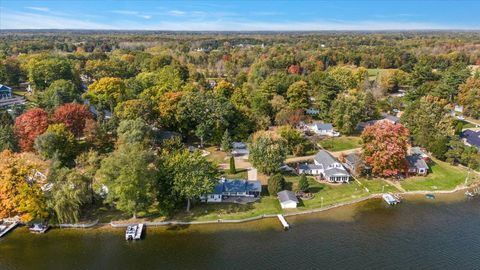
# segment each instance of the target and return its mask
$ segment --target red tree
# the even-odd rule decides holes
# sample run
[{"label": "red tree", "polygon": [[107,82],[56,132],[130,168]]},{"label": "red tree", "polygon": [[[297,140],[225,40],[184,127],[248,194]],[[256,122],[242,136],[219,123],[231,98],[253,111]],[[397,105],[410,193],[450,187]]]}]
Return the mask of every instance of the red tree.
[{"label": "red tree", "polygon": [[68,103],[64,105],[59,107],[55,111],[53,115],[53,121],[56,123],[63,123],[71,133],[72,132],[76,137],[82,136],[85,125],[87,119],[93,119],[92,115],[86,106],[81,104],[73,103]]},{"label": "red tree", "polygon": [[299,74],[301,73],[301,69],[300,65],[297,64],[293,64],[288,67],[288,73],[291,74]]},{"label": "red tree", "polygon": [[387,177],[395,176],[402,173],[406,172],[407,168],[407,164],[406,159],[408,142],[409,132],[402,124],[395,124],[385,121],[380,121],[373,125],[365,128],[361,136],[364,143],[363,148],[363,155],[365,163],[371,167],[373,174],[380,176]]},{"label": "red tree", "polygon": [[16,132],[19,139],[19,144],[23,152],[24,151],[32,151],[33,147],[34,140],[40,135],[44,133],[48,126],[48,113],[42,109],[35,108],[29,110],[23,114],[16,118],[15,125]]}]

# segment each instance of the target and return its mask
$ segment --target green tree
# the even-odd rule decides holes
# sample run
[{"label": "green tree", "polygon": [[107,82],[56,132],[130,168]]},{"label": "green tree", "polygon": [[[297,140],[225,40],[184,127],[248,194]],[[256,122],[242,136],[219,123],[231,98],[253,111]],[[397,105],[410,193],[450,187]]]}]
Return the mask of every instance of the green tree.
[{"label": "green tree", "polygon": [[302,174],[299,181],[299,187],[298,185],[299,190],[304,191],[302,192],[307,192],[309,188],[309,185],[308,180],[305,174]]},{"label": "green tree", "polygon": [[226,152],[230,151],[232,147],[232,140],[230,135],[228,129],[226,129],[223,135],[221,145],[221,149]]},{"label": "green tree", "polygon": [[158,172],[156,166],[155,155],[150,150],[146,150],[143,145],[137,143],[135,144],[124,144],[119,147],[102,161],[100,169],[96,172],[96,177],[99,181],[98,184],[102,184],[108,187],[108,193],[105,200],[108,203],[114,203],[117,209],[131,214],[135,219],[139,211],[147,211],[154,201],[156,196],[155,185]]},{"label": "green tree", "polygon": [[78,74],[76,74],[73,68],[72,62],[68,59],[61,57],[46,57],[42,58],[31,58],[27,64],[28,76],[29,80],[32,84],[34,89],[42,91],[55,81],[63,79],[64,80],[68,80],[78,82],[79,80]]},{"label": "green tree", "polygon": [[44,158],[51,159],[55,157],[59,159],[63,163],[72,162],[74,157],[76,153],[77,144],[75,138],[73,134],[67,130],[64,124],[53,124],[48,127],[45,133],[36,138],[34,145],[35,150]]},{"label": "green tree", "polygon": [[190,211],[191,201],[207,193],[212,191],[215,185],[215,179],[218,175],[218,170],[216,166],[201,156],[201,152],[196,152],[191,155],[187,149],[183,151],[179,152],[167,159],[166,163],[171,175],[173,182],[173,191],[177,193],[182,198],[187,199],[187,212]]},{"label": "green tree", "polygon": [[99,110],[104,110],[106,109],[112,111],[119,102],[123,101],[126,91],[126,86],[123,80],[119,78],[109,77],[104,77],[97,81],[96,81],[88,87],[88,91],[83,94],[83,98],[88,99],[90,103],[95,106]]},{"label": "green tree", "polygon": [[62,79],[54,81],[44,92],[38,92],[34,95],[36,95],[37,101],[40,107],[49,110],[53,110],[53,109],[66,103],[70,103],[76,101],[80,101],[80,94],[75,84],[70,81],[64,80]]},{"label": "green tree", "polygon": [[121,121],[117,130],[118,138],[117,145],[126,144],[132,144],[139,143],[143,145],[151,145],[153,136],[152,130],[143,120],[139,119],[133,120],[127,120]]},{"label": "green tree", "polygon": [[13,152],[15,152],[19,151],[19,148],[16,135],[12,125],[0,125],[0,152],[4,151],[5,150],[9,150]]},{"label": "green tree", "polygon": [[294,109],[306,109],[308,108],[310,103],[309,88],[307,82],[303,81],[299,81],[294,83],[288,88],[287,93],[287,97],[289,104],[290,107]]},{"label": "green tree", "polygon": [[53,173],[54,177],[49,177],[49,181],[53,184],[52,190],[50,192],[47,204],[54,212],[56,218],[59,223],[74,223],[78,222],[83,205],[88,201],[89,195],[88,184],[88,179],[82,175],[75,169],[59,168],[55,170],[59,170]]},{"label": "green tree", "polygon": [[460,92],[458,96],[458,102],[464,106],[464,113],[469,116],[479,119],[480,117],[480,76],[477,72],[477,75],[468,79],[465,83],[461,84],[459,88]]},{"label": "green tree", "polygon": [[276,196],[278,192],[282,191],[283,190],[286,183],[284,177],[280,174],[273,174],[268,180],[268,191],[271,196]]},{"label": "green tree", "polygon": [[[454,135],[454,120],[449,114],[450,110],[448,101],[435,97],[429,96],[425,96],[418,101],[410,103],[406,108],[401,118],[401,120],[409,130],[415,144],[422,146],[431,151],[434,148],[438,150],[445,148],[439,147],[446,137]],[[437,159],[444,155],[440,151],[434,151],[438,154]]]},{"label": "green tree", "polygon": [[258,132],[254,135],[250,150],[249,157],[252,162],[253,166],[263,173],[270,175],[278,171],[286,156],[285,142],[281,139],[274,139],[273,135],[265,132]]},{"label": "green tree", "polygon": [[230,164],[229,168],[230,174],[235,174],[237,173],[236,169],[234,156],[231,156],[230,159]]}]

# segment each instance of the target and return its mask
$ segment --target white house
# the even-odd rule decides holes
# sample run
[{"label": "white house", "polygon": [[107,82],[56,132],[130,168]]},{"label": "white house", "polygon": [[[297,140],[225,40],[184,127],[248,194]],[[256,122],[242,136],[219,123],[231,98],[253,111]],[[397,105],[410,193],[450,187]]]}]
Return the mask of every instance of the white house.
[{"label": "white house", "polygon": [[311,131],[318,135],[326,136],[335,137],[339,136],[340,134],[334,130],[333,125],[329,123],[313,123],[306,126]]},{"label": "white house", "polygon": [[299,202],[296,196],[293,192],[288,190],[285,190],[277,193],[278,199],[280,203],[282,209],[289,209],[296,208]]},{"label": "white house", "polygon": [[8,99],[12,98],[12,89],[9,87],[5,85],[0,84],[0,99]]},{"label": "white house", "polygon": [[324,150],[320,150],[314,158],[314,164],[301,164],[298,169],[299,174],[305,174],[319,176],[324,179],[330,182],[337,183],[346,183],[350,181],[350,175],[343,165],[334,157],[328,152]]}]

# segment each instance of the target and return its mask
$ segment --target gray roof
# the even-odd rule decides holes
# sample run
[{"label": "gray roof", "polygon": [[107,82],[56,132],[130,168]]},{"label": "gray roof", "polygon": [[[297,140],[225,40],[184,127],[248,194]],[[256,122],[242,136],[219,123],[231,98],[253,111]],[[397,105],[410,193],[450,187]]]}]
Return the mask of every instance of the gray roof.
[{"label": "gray roof", "polygon": [[428,165],[426,163],[423,159],[421,155],[415,154],[414,155],[410,155],[406,157],[407,160],[409,164],[409,167],[414,167],[419,169],[422,168],[428,169]]},{"label": "gray roof", "polygon": [[326,167],[334,163],[339,163],[337,159],[333,157],[330,153],[324,150],[321,150],[315,155],[314,160],[317,162],[324,165]]},{"label": "gray roof", "polygon": [[299,202],[296,196],[293,192],[288,190],[283,190],[285,191],[278,192],[277,195],[280,202],[294,201],[294,202],[298,203]]},{"label": "gray roof", "polygon": [[413,156],[414,154],[421,155],[425,155],[425,154],[421,148],[419,147],[412,147],[410,150],[410,151]]},{"label": "gray roof", "polygon": [[346,154],[345,159],[346,161],[351,164],[357,164],[360,160],[361,162],[361,160],[360,156],[356,153],[351,153],[347,155]]},{"label": "gray roof", "polygon": [[344,170],[337,168],[332,168],[327,170],[326,171],[325,169],[324,174],[329,177],[334,176],[350,176],[348,172],[345,170]]},{"label": "gray roof", "polygon": [[324,168],[323,165],[319,165],[313,164],[304,163],[299,165],[299,169],[306,170],[318,169],[322,169]]},{"label": "gray roof", "polygon": [[390,115],[385,114],[384,116],[383,114],[384,118],[384,119],[389,120],[395,123],[399,123],[400,121],[400,119],[398,117]]},{"label": "gray roof", "polygon": [[466,130],[460,134],[460,138],[465,139],[467,143],[478,148],[480,148],[480,131]]},{"label": "gray roof", "polygon": [[330,123],[316,123],[312,124],[312,126],[317,126],[315,127],[319,130],[331,130],[333,129],[333,125]]}]

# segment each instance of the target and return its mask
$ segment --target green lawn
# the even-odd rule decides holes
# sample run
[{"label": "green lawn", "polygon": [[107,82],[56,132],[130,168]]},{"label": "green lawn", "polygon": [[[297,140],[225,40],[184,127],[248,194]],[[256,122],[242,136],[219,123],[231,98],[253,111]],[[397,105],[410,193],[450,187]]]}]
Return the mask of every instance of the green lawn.
[{"label": "green lawn", "polygon": [[237,169],[235,174],[230,174],[230,172],[228,168],[226,171],[225,169],[222,175],[223,176],[226,178],[231,179],[247,179],[248,177],[248,173],[247,169]]},{"label": "green lawn", "polygon": [[330,138],[319,141],[319,144],[325,149],[332,152],[339,151],[347,150],[356,148],[361,147],[361,141],[360,137],[348,136],[340,136],[342,137]]},{"label": "green lawn", "polygon": [[216,163],[216,164],[229,163],[229,161],[228,159],[224,159],[228,156],[228,154],[222,151],[216,150],[218,149],[214,146],[212,146],[210,147],[205,148],[205,150],[211,153],[207,156],[205,157],[210,161]]},{"label": "green lawn", "polygon": [[257,216],[265,214],[271,214],[280,213],[281,209],[279,204],[277,198],[270,196],[263,196],[260,201],[246,205],[227,203],[196,204],[189,214],[183,211],[170,217],[175,220],[205,221],[209,220],[226,219],[243,219]]},{"label": "green lawn", "polygon": [[448,163],[444,162],[434,159],[430,166],[431,170],[430,174],[425,177],[421,176],[412,177],[405,180],[401,182],[401,186],[407,191],[424,190],[451,190],[459,185],[464,183],[468,172],[464,169],[456,166],[453,166]]}]

